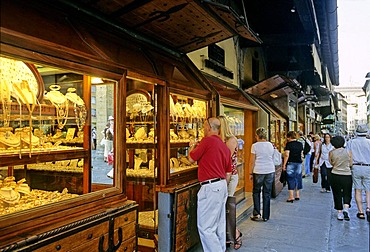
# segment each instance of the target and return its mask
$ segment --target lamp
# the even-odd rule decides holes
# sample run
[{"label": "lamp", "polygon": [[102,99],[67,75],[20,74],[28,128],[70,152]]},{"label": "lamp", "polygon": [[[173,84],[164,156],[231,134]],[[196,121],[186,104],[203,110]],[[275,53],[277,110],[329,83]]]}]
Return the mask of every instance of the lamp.
[{"label": "lamp", "polygon": [[101,84],[105,82],[101,79],[103,78],[93,77],[91,79],[91,84]]}]

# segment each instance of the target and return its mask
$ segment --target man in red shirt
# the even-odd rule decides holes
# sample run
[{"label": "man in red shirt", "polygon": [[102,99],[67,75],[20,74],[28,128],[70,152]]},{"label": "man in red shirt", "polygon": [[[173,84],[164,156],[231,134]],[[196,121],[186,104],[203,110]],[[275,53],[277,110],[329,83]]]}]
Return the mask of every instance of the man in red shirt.
[{"label": "man in red shirt", "polygon": [[204,252],[226,251],[226,221],[225,204],[228,196],[227,185],[231,175],[231,154],[229,149],[219,136],[220,126],[220,121],[213,117],[206,120],[204,124],[204,132],[205,136],[199,144],[196,142],[191,142],[189,152],[189,161],[193,163],[198,160],[198,177],[201,187],[198,193],[197,210],[197,225]]}]

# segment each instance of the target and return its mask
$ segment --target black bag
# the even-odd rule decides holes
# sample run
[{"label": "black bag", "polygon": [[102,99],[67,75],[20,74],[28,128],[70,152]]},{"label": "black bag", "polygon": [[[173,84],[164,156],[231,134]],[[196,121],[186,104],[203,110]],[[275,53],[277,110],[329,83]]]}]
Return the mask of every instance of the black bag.
[{"label": "black bag", "polygon": [[304,141],[304,145],[303,154],[306,155],[310,152],[311,148],[310,144],[306,141],[308,140],[306,139],[302,137],[302,138]]},{"label": "black bag", "polygon": [[280,176],[279,181],[284,184],[286,181],[286,179],[287,175],[286,170],[282,170]]},{"label": "black bag", "polygon": [[233,196],[228,196],[226,204],[226,242],[230,242],[234,243],[236,238],[236,198]]}]

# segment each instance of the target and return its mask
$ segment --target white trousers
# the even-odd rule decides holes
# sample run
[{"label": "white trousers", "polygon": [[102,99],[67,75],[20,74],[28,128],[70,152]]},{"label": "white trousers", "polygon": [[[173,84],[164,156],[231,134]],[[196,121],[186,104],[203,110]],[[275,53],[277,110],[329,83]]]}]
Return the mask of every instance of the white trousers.
[{"label": "white trousers", "polygon": [[222,180],[217,182],[204,185],[202,185],[198,193],[197,218],[197,222],[198,230],[203,249],[204,252],[224,252],[226,249],[226,217],[225,206],[228,194],[226,180]]}]

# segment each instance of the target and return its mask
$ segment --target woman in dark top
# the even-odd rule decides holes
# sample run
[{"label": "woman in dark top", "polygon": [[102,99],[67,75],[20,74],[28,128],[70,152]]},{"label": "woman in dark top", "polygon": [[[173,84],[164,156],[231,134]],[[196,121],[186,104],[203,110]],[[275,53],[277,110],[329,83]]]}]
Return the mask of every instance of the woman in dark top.
[{"label": "woman in dark top", "polygon": [[[302,167],[303,147],[302,143],[295,140],[297,135],[295,131],[291,131],[287,133],[287,143],[285,148],[283,165],[282,169],[287,171],[287,180],[289,195],[287,202],[292,202],[293,204],[294,200],[299,200],[300,198],[299,190],[302,189]],[[295,198],[294,195],[294,190],[295,192]]]}]

